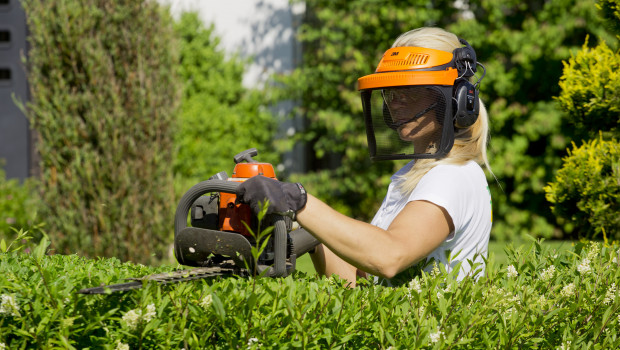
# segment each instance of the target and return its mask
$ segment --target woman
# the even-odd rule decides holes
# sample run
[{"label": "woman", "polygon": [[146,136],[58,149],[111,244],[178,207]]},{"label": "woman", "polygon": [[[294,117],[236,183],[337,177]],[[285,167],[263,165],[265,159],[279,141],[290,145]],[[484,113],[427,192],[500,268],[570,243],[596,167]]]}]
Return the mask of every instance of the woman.
[{"label": "woman", "polygon": [[271,212],[294,214],[299,224],[312,234],[322,243],[312,257],[317,272],[329,275],[336,274],[355,285],[356,276],[368,273],[390,280],[397,276],[411,276],[406,272],[420,262],[442,262],[449,271],[460,262],[459,279],[477,271],[467,260],[484,265],[482,257],[486,255],[492,220],[491,200],[485,175],[480,166],[489,168],[486,154],[488,119],[486,111],[478,97],[478,85],[483,76],[472,84],[478,63],[474,51],[468,43],[449,32],[436,28],[421,28],[402,34],[384,55],[375,73],[359,79],[370,153],[372,160],[407,159],[413,160],[394,174],[386,196],[377,214],[370,224],[344,216],[306,192],[300,184],[284,183],[259,177],[248,180],[238,188],[238,199],[256,208],[261,200],[269,199]]}]

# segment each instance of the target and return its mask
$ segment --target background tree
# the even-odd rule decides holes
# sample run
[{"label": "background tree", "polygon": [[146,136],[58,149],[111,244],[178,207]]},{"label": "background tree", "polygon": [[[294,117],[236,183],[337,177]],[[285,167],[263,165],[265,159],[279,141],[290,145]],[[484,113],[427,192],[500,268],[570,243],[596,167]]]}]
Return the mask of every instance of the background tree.
[{"label": "background tree", "polygon": [[38,151],[41,157],[41,216],[48,224],[46,229],[52,240],[55,251],[61,253],[78,253],[89,256],[115,256],[121,259],[145,263],[160,258],[167,252],[174,206],[172,175],[174,120],[178,94],[175,66],[176,62],[172,22],[168,12],[152,1],[87,0],[41,1],[23,0],[30,33],[28,40],[31,46],[26,64],[32,99],[26,106],[26,114],[39,135]]},{"label": "background tree", "polygon": [[179,129],[174,138],[177,154],[174,164],[175,181],[177,192],[181,194],[197,182],[202,181],[221,171],[226,171],[230,176],[234,167],[233,156],[248,148],[256,147],[259,152],[258,160],[277,164],[280,159],[274,147],[273,142],[277,122],[267,107],[269,98],[264,90],[246,88],[241,85],[246,62],[235,56],[227,58],[222,50],[218,48],[219,39],[215,36],[213,26],[206,28],[195,13],[184,13],[175,24],[175,31],[179,41],[180,58],[179,73],[183,83],[182,105],[178,116]]},{"label": "background tree", "polygon": [[510,1],[496,0],[463,2],[457,9],[453,1],[400,1],[364,2],[310,0],[306,2],[307,16],[299,34],[304,50],[303,65],[289,77],[283,79],[301,105],[299,112],[307,117],[305,139],[309,144],[313,170],[310,174],[294,176],[308,186],[309,190],[347,214],[366,220],[374,214],[385,192],[389,177],[403,162],[378,162],[371,165],[367,153],[366,140],[356,79],[373,72],[382,54],[402,32],[421,26],[436,26],[443,27],[466,39],[476,49],[479,59],[488,69],[481,87],[481,96],[487,106],[491,120],[491,139],[490,150],[491,166],[500,183],[489,177],[494,203],[494,225],[492,237],[496,239],[509,239],[525,233],[548,237],[562,235],[562,231],[555,228],[553,216],[544,198],[543,188],[558,167],[573,134],[569,126],[562,124],[562,113],[553,99],[559,92],[558,82],[562,72],[562,62],[581,46],[588,34],[594,44],[601,38],[614,39],[601,24],[593,1],[558,0],[536,1]]}]

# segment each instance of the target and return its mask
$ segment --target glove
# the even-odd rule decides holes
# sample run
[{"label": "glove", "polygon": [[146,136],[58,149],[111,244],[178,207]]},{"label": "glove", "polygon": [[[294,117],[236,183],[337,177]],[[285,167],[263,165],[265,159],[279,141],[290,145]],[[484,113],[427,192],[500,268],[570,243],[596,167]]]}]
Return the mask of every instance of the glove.
[{"label": "glove", "polygon": [[288,183],[279,181],[259,175],[251,178],[240,184],[236,189],[237,203],[244,203],[249,205],[256,215],[259,211],[259,203],[269,200],[269,206],[266,213],[288,216],[295,220],[295,213],[305,207],[307,200],[307,194],[303,186],[299,183]]}]

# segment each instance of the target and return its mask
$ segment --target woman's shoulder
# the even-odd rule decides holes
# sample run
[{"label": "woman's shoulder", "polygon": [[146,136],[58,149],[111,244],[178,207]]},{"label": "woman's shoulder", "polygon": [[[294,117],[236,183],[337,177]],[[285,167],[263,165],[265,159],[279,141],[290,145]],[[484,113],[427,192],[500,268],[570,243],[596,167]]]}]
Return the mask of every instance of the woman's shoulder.
[{"label": "woman's shoulder", "polygon": [[471,160],[461,164],[439,164],[432,168],[425,176],[434,177],[438,176],[454,178],[477,177],[481,177],[486,179],[484,172],[479,164],[472,160]]},{"label": "woman's shoulder", "polygon": [[446,193],[456,196],[461,195],[469,195],[471,191],[475,191],[486,188],[488,184],[486,178],[486,176],[480,165],[473,161],[469,161],[463,164],[439,164],[433,168],[426,174],[422,178],[419,183],[414,192],[418,193],[422,191],[426,191]]}]

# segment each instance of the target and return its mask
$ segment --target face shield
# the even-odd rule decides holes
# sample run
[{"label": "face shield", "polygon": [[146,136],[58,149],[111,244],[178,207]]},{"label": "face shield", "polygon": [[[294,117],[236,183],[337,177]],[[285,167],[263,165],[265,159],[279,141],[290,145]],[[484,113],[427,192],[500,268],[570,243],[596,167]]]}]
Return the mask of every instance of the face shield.
[{"label": "face shield", "polygon": [[385,53],[375,73],[358,79],[361,95],[371,160],[439,158],[447,154],[452,148],[454,141],[454,131],[452,97],[453,85],[459,76],[455,66],[452,53],[443,51],[416,47],[395,47]]}]

